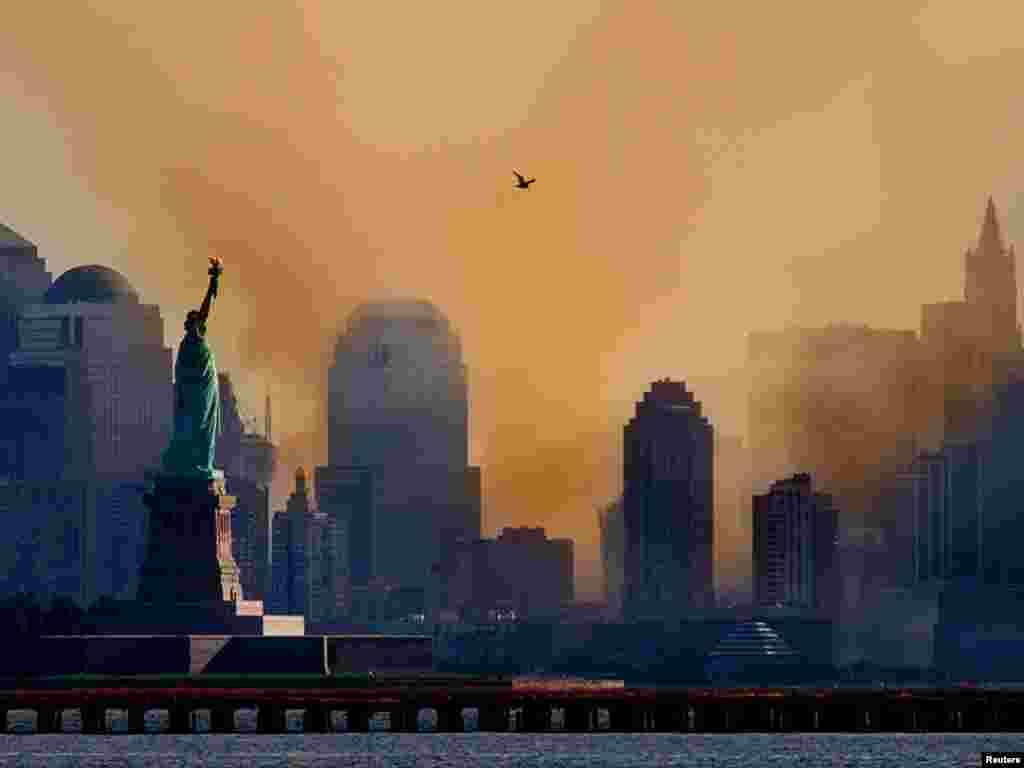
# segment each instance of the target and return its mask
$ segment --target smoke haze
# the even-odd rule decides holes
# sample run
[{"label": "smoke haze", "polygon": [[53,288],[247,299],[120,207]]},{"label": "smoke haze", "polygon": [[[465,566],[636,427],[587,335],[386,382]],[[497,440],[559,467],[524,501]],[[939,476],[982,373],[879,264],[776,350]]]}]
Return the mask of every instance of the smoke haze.
[{"label": "smoke haze", "polygon": [[[1023,28],[1024,8],[1015,2],[755,3],[688,4],[671,2],[349,3],[132,2],[9,3],[0,32],[1,219],[37,243],[52,272],[95,261],[121,270],[167,317],[168,344],[177,344],[184,312],[203,297],[206,255],[221,254],[228,270],[211,325],[211,342],[253,416],[261,414],[265,386],[275,395],[275,430],[286,435],[289,462],[323,462],[321,387],[331,336],[360,300],[398,295],[433,299],[461,331],[471,378],[472,444],[485,476],[485,528],[536,523],[577,540],[580,592],[598,588],[595,506],[619,491],[621,426],[651,380],[669,375],[690,381],[720,432],[742,433],[746,387],[738,378],[748,331],[842,320],[916,329],[920,304],[960,296],[963,248],[976,236],[985,195],[995,194],[1010,241],[1021,228],[1024,107],[1019,79],[1024,53],[1012,32]],[[526,194],[513,189],[512,167],[539,179]]]}]

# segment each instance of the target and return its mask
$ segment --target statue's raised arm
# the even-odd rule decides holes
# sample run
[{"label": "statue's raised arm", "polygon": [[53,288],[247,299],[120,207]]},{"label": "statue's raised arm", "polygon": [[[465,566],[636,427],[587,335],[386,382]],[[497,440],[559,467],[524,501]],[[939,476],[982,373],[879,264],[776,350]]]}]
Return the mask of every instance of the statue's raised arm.
[{"label": "statue's raised arm", "polygon": [[216,298],[218,289],[219,277],[223,270],[222,262],[219,257],[213,256],[209,257],[210,265],[208,272],[210,279],[209,285],[205,296],[201,306],[196,316],[197,323],[205,327],[214,298]]}]

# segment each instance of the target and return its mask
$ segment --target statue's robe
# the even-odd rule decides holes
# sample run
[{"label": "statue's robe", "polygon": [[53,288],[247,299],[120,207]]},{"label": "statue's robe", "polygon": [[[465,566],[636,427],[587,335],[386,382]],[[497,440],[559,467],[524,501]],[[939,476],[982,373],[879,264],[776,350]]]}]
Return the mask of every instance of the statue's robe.
[{"label": "statue's robe", "polygon": [[213,477],[215,473],[214,466],[215,442],[220,429],[220,401],[217,369],[214,354],[203,337],[193,332],[186,334],[180,345],[175,366],[174,401],[174,432],[169,446],[163,456],[163,468],[165,472],[181,475]]}]

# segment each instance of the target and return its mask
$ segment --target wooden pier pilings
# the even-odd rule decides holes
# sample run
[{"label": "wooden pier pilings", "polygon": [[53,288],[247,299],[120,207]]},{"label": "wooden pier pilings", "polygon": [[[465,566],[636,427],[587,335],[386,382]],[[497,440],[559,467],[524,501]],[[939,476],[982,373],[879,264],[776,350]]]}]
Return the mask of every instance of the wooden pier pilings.
[{"label": "wooden pier pilings", "polygon": [[[797,690],[730,690],[642,688],[574,689],[545,686],[448,687],[282,688],[211,687],[197,683],[179,686],[0,690],[0,726],[7,730],[10,712],[34,710],[37,732],[52,733],[62,730],[67,712],[78,709],[83,734],[109,733],[107,712],[114,709],[127,714],[127,734],[145,731],[147,711],[164,710],[169,732],[188,733],[196,729],[196,713],[206,711],[209,730],[220,734],[236,731],[236,711],[256,710],[255,729],[262,734],[288,731],[287,712],[301,710],[304,732],[369,731],[375,716],[386,713],[387,729],[400,733],[427,730],[454,732],[467,730],[467,721],[475,721],[474,731],[669,733],[806,732],[1024,732],[1024,690],[936,689],[902,690],[801,689]],[[424,725],[420,716],[430,710],[433,725]]]}]

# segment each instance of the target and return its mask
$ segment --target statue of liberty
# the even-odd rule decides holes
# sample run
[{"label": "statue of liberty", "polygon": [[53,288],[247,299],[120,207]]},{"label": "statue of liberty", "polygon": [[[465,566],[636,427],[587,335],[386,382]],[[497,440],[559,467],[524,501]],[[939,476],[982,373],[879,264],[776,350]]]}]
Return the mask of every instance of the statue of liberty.
[{"label": "statue of liberty", "polygon": [[221,478],[221,473],[214,468],[215,443],[220,427],[220,404],[218,374],[214,355],[205,338],[208,319],[213,300],[217,295],[219,277],[223,270],[219,257],[210,257],[209,286],[200,309],[189,311],[184,324],[185,335],[180,344],[175,365],[174,398],[174,431],[169,445],[162,457],[162,468],[165,473],[178,476],[212,479]]}]

